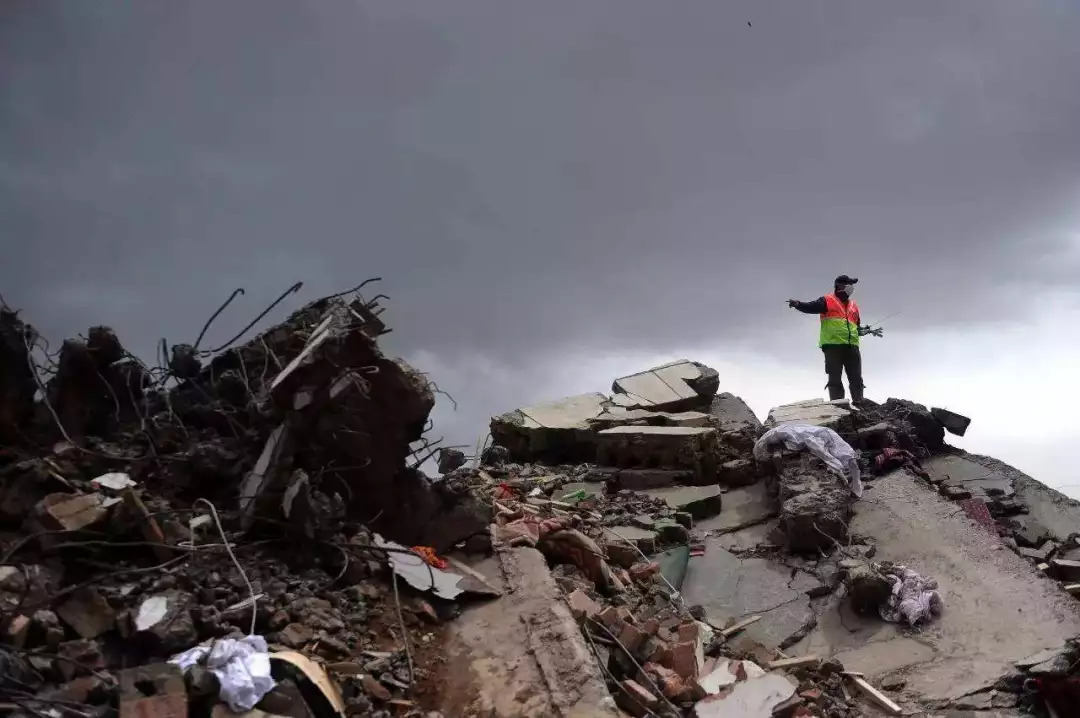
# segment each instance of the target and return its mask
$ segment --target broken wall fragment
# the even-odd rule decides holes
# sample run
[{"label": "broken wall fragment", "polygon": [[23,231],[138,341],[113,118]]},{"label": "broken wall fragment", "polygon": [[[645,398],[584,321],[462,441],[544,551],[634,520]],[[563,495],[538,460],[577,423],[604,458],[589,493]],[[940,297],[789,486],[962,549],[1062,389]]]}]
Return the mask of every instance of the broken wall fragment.
[{"label": "broken wall fragment", "polygon": [[708,401],[717,391],[719,384],[718,372],[700,363],[684,359],[614,380],[612,385],[613,399],[616,404],[625,408],[644,408],[656,411],[677,411],[708,406]]}]

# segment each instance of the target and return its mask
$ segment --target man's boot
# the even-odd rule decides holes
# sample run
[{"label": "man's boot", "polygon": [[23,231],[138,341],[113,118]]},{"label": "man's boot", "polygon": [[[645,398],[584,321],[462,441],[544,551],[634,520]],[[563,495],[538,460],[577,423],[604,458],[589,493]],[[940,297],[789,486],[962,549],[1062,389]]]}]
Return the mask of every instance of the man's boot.
[{"label": "man's boot", "polygon": [[864,397],[864,388],[860,386],[861,387],[855,387],[850,387],[851,398],[853,402],[859,402],[863,401]]},{"label": "man's boot", "polygon": [[829,384],[827,387],[829,394],[830,401],[841,399],[845,397],[843,385],[836,386],[836,385]]}]

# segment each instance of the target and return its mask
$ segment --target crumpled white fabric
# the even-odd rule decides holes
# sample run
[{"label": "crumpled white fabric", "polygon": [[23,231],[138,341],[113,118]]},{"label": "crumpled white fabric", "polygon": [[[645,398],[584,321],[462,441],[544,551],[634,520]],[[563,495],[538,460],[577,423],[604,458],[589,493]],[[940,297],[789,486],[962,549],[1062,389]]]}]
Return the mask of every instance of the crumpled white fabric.
[{"label": "crumpled white fabric", "polygon": [[883,620],[896,623],[902,620],[911,627],[933,615],[939,615],[943,608],[943,601],[937,589],[937,581],[931,578],[925,578],[913,570],[901,565],[895,565],[885,571],[885,576],[892,584],[892,594],[879,608],[879,613]]},{"label": "crumpled white fabric", "polygon": [[789,450],[793,451],[805,448],[818,457],[831,469],[842,475],[846,473],[849,479],[851,492],[857,497],[861,497],[863,489],[857,455],[853,448],[834,431],[825,427],[793,423],[779,426],[766,432],[756,443],[753,449],[755,460],[762,461],[768,460],[770,444],[782,443]]},{"label": "crumpled white fabric", "polygon": [[218,679],[220,686],[219,697],[235,713],[250,711],[276,684],[272,677],[267,643],[262,636],[251,635],[241,639],[223,639],[197,646],[172,657],[168,662],[177,666],[185,673],[196,665],[205,662],[205,667]]}]

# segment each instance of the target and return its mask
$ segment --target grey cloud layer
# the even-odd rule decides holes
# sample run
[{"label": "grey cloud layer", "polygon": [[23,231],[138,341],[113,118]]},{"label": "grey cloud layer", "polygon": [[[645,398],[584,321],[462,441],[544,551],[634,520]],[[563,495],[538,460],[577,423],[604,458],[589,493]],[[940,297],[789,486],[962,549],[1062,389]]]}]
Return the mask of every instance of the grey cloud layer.
[{"label": "grey cloud layer", "polygon": [[222,319],[215,336],[224,338],[297,278],[309,297],[379,273],[393,296],[394,348],[407,355],[422,349],[449,356],[473,350],[511,365],[562,347],[612,346],[648,350],[706,335],[780,354],[795,351],[777,329],[786,297],[817,297],[837,272],[859,274],[873,314],[916,309],[930,296],[949,305],[925,321],[964,322],[1015,311],[1015,290],[1033,281],[1075,285],[1076,255],[1064,250],[1080,179],[1079,20],[1075,4],[995,2],[684,3],[678,10],[641,0],[605,4],[188,2],[7,2],[0,18],[0,208],[7,252],[0,273],[4,295],[50,333],[72,333],[95,321],[111,322],[145,352],[159,335],[188,340],[234,285],[248,287],[245,307]]}]

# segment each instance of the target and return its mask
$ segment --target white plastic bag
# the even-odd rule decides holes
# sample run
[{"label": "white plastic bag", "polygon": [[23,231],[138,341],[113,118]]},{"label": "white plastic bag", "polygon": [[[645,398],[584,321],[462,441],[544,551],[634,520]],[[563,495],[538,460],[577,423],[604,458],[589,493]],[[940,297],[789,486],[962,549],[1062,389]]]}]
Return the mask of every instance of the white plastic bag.
[{"label": "white plastic bag", "polygon": [[250,711],[276,685],[271,675],[268,646],[264,638],[255,634],[241,639],[223,639],[194,647],[171,658],[169,663],[179,666],[184,673],[205,659],[205,667],[218,679],[220,686],[219,698],[235,713]]},{"label": "white plastic bag", "polygon": [[782,443],[788,450],[796,451],[805,448],[823,461],[831,469],[842,475],[848,476],[852,493],[857,497],[861,497],[863,489],[857,455],[853,448],[833,430],[825,427],[794,423],[779,426],[766,432],[755,444],[753,453],[756,460],[763,461],[768,459],[770,445]]}]

